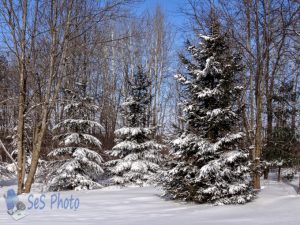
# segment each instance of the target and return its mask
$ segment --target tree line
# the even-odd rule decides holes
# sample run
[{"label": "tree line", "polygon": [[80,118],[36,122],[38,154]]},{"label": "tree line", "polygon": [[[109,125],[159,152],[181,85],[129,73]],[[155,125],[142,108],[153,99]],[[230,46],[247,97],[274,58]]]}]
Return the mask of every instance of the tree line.
[{"label": "tree line", "polygon": [[[148,94],[149,102],[146,109],[147,127],[157,127],[156,136],[157,141],[164,143],[184,128],[182,101],[185,97],[183,88],[172,76],[185,70],[176,54],[176,50],[183,53],[182,49],[174,49],[174,40],[179,34],[192,43],[198,43],[197,34],[209,34],[214,24],[214,28],[227,35],[230,48],[234,52],[239,53],[244,67],[237,81],[244,88],[238,101],[242,117],[239,123],[246,135],[244,145],[250,147],[253,176],[253,186],[259,190],[263,159],[270,162],[283,160],[297,166],[299,151],[298,127],[299,121],[299,26],[299,0],[275,0],[211,1],[187,0],[184,8],[177,10],[185,19],[184,24],[176,29],[168,20],[162,9],[158,7],[152,12],[146,12],[137,16],[132,9],[141,2],[128,0],[90,1],[66,0],[37,1],[25,0],[1,0],[0,21],[1,26],[0,59],[0,138],[11,152],[17,148],[18,192],[29,192],[37,170],[39,159],[46,159],[48,154],[53,148],[52,139],[53,135],[52,128],[67,117],[64,109],[67,104],[65,89],[74,90],[78,81],[88,84],[85,91],[92,96],[99,109],[93,113],[93,120],[102,124],[103,128],[98,137],[103,144],[102,149],[111,149],[115,144],[115,131],[126,122],[122,114],[121,103],[130,96],[130,83],[139,65],[143,65],[150,83]],[[25,168],[26,154],[29,150],[33,154],[29,168]],[[10,161],[5,153],[1,152],[3,161]],[[217,26],[211,21],[219,21]],[[266,163],[265,170],[271,165]],[[103,151],[98,152],[105,155]]]}]

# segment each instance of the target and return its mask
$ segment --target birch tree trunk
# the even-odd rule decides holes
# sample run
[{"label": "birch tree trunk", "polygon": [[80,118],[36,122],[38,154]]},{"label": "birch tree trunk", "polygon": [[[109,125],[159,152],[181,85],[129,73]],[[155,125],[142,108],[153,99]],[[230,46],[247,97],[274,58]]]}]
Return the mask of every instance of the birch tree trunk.
[{"label": "birch tree trunk", "polygon": [[27,0],[23,0],[22,3],[23,6],[22,11],[22,19],[21,42],[21,53],[19,63],[19,69],[20,67],[19,76],[19,92],[18,115],[17,136],[18,162],[18,166],[17,170],[18,178],[18,194],[22,194],[24,186],[25,166],[25,152],[23,142],[24,144],[24,135],[25,113],[26,90],[26,37],[27,15]]},{"label": "birch tree trunk", "polygon": [[[51,4],[51,15],[53,15],[50,26],[52,43],[51,44],[50,62],[49,73],[49,78],[46,96],[42,108],[41,116],[41,120],[36,128],[33,143],[33,147],[31,163],[29,173],[25,185],[24,193],[29,193],[32,185],[34,181],[34,177],[36,173],[39,157],[40,159],[40,154],[43,140],[48,123],[49,116],[57,98],[59,91],[61,87],[63,76],[58,77],[58,81],[54,87],[54,80],[57,76],[58,71],[60,71],[60,68],[65,66],[66,62],[66,47],[68,43],[70,25],[71,17],[71,13],[73,5],[73,0],[69,1],[66,14],[68,15],[65,22],[64,31],[64,35],[60,46],[59,48],[58,42],[58,38],[57,36],[59,32],[58,30],[58,9],[59,7],[56,0],[53,0]],[[61,54],[61,59],[58,59],[58,52],[62,53]],[[60,61],[64,63],[55,64]]]}]

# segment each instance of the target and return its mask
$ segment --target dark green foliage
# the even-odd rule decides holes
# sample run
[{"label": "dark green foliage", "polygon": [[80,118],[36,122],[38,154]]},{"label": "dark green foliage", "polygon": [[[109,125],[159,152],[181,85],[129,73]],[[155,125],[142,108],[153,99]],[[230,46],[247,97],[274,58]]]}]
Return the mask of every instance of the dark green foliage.
[{"label": "dark green foliage", "polygon": [[160,152],[164,145],[159,144],[154,140],[155,128],[151,128],[147,126],[148,122],[148,114],[147,114],[150,102],[150,92],[151,84],[146,74],[141,66],[139,66],[136,74],[128,81],[129,93],[123,104],[122,115],[125,120],[125,126],[115,131],[116,139],[116,144],[110,152],[108,153],[114,158],[105,164],[109,167],[109,170],[111,176],[110,180],[112,184],[126,185],[133,184],[143,185],[152,182],[157,172],[160,168],[162,157]]},{"label": "dark green foliage", "polygon": [[186,124],[184,132],[177,139],[173,141],[173,151],[174,163],[170,166],[170,170],[163,175],[163,185],[166,191],[166,195],[172,199],[179,199],[201,203],[229,204],[244,203],[250,201],[253,196],[249,180],[249,168],[247,151],[240,148],[238,143],[242,141],[244,136],[244,132],[239,132],[238,125],[240,117],[239,113],[241,108],[237,102],[243,87],[236,85],[236,75],[243,70],[240,56],[231,52],[226,41],[226,36],[222,35],[216,35],[209,37],[200,35],[202,41],[199,47],[194,46],[189,43],[187,49],[190,55],[190,58],[180,55],[180,59],[187,69],[187,73],[176,75],[176,79],[180,82],[185,89],[184,104],[185,120]]},{"label": "dark green foliage", "polygon": [[263,152],[264,159],[268,161],[283,161],[285,165],[290,165],[297,164],[300,159],[299,150],[299,139],[293,130],[289,127],[275,127],[273,130],[271,137],[271,140],[266,148]]}]

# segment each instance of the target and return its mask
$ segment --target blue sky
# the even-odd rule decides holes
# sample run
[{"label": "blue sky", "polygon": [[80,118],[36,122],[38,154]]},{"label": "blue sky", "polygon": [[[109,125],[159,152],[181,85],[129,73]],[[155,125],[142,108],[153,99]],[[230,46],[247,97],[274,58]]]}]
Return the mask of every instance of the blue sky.
[{"label": "blue sky", "polygon": [[178,47],[182,45],[184,41],[184,39],[182,35],[178,30],[184,23],[185,18],[184,17],[180,12],[180,8],[185,7],[183,6],[187,3],[186,2],[185,0],[145,0],[141,3],[137,4],[136,13],[139,14],[148,10],[149,12],[154,11],[157,5],[159,5],[162,9],[165,14],[167,21],[173,25],[173,29],[174,31],[175,29],[176,33],[175,45]]},{"label": "blue sky", "polygon": [[175,25],[181,25],[183,21],[183,17],[181,16],[179,12],[179,8],[184,6],[185,2],[185,0],[144,0],[143,2],[138,5],[137,11],[141,11],[140,12],[148,10],[151,11],[155,10],[156,6],[159,5],[160,5],[168,19],[168,21]]}]

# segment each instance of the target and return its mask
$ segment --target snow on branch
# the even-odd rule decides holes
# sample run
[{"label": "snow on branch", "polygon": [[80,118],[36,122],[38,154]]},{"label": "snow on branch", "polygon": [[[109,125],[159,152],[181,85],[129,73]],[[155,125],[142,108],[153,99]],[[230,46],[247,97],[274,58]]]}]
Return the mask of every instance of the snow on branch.
[{"label": "snow on branch", "polygon": [[123,141],[125,142],[121,142],[114,146],[113,149],[114,150],[127,150],[131,151],[141,149],[141,145],[136,143],[137,142],[127,141]]},{"label": "snow on branch", "polygon": [[201,34],[198,35],[198,36],[206,41],[212,40],[213,38],[209,36]]},{"label": "snow on branch", "polygon": [[79,119],[67,119],[57,124],[53,127],[53,130],[57,130],[58,128],[67,127],[69,128],[73,126],[83,127],[84,126],[89,126],[89,128],[99,128],[100,130],[104,130],[103,126],[99,123],[95,121]]},{"label": "snow on branch", "polygon": [[196,69],[193,71],[191,71],[197,75],[197,79],[199,79],[207,76],[207,74],[208,74],[212,64],[214,60],[214,57],[212,56],[206,59],[206,61],[205,68],[202,70]]},{"label": "snow on branch", "polygon": [[74,157],[81,158],[86,158],[90,160],[99,164],[100,165],[103,161],[102,157],[97,153],[87,148],[76,148],[73,154]]},{"label": "snow on branch", "polygon": [[148,135],[152,133],[152,130],[148,128],[134,127],[135,128],[129,127],[125,127],[121,128],[115,131],[115,135],[118,136],[136,136],[141,134]]},{"label": "snow on branch", "polygon": [[224,137],[219,140],[214,145],[214,146],[216,150],[221,149],[222,149],[222,147],[226,144],[230,144],[239,140],[243,138],[246,135],[242,132],[238,132],[240,133],[232,134],[228,134]]},{"label": "snow on branch", "polygon": [[208,98],[218,95],[222,94],[221,93],[218,87],[218,85],[216,88],[212,89],[206,88],[203,90],[197,93],[198,98]]},{"label": "snow on branch", "polygon": [[82,142],[84,142],[92,144],[98,147],[101,147],[102,144],[101,143],[97,138],[92,135],[88,134],[76,133],[68,133],[57,137],[62,138],[60,137],[64,136],[63,140],[64,139],[62,144],[69,146],[75,144],[79,144]]}]

